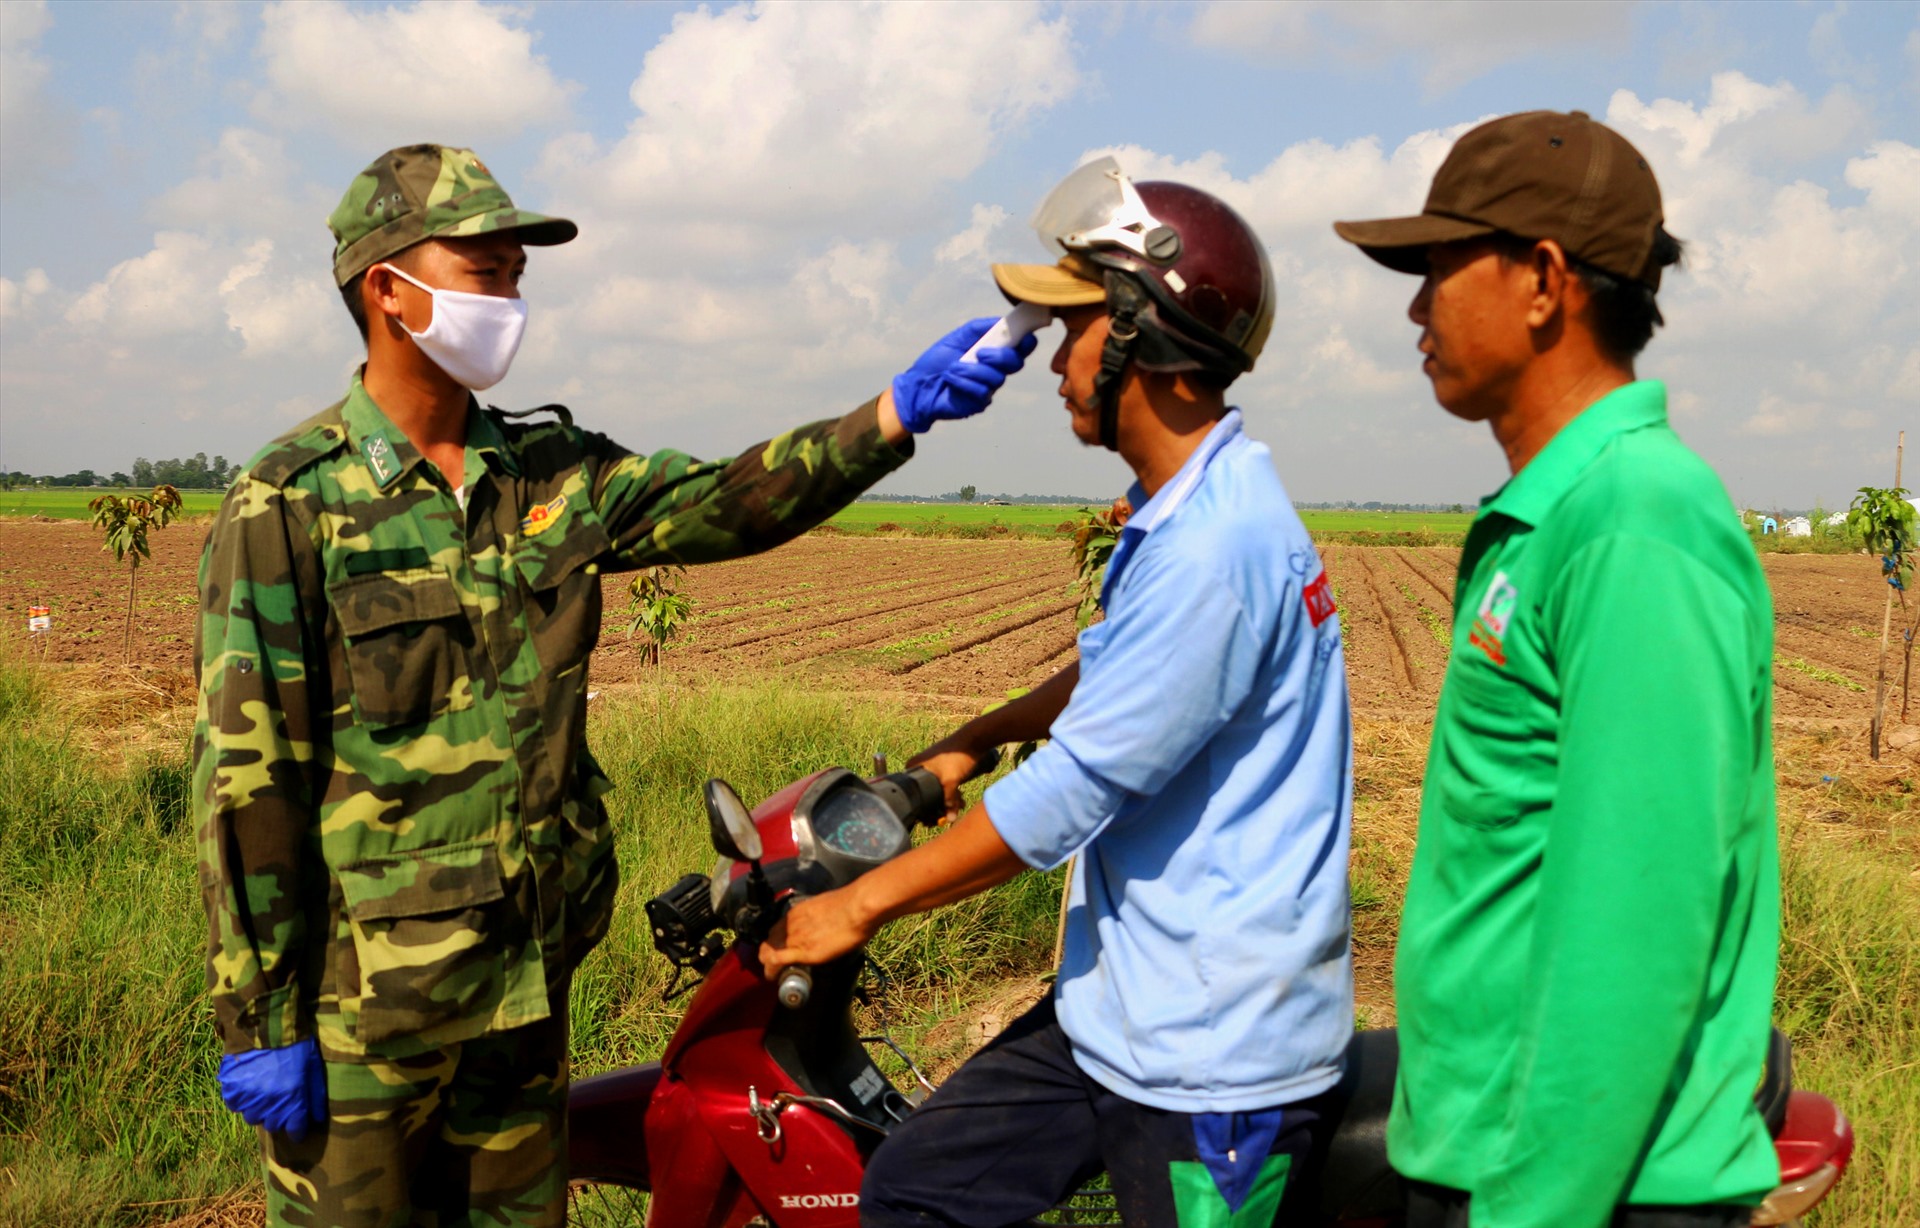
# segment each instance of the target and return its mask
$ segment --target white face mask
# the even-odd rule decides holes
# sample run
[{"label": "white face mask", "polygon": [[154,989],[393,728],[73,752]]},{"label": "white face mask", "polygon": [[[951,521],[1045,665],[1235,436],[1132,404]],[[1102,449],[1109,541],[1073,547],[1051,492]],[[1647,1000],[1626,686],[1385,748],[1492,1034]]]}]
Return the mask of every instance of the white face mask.
[{"label": "white face mask", "polygon": [[426,331],[406,330],[423,352],[457,383],[476,391],[492,387],[505,377],[524,335],[529,308],[524,300],[429,287],[391,264],[379,265],[390,272],[426,292],[433,298],[433,317]]}]

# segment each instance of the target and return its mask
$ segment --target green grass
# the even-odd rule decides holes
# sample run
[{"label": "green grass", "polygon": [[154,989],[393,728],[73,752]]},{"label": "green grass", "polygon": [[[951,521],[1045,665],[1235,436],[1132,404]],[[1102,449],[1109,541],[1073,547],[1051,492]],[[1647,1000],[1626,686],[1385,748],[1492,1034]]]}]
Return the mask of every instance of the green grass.
[{"label": "green grass", "polygon": [[[854,534],[892,534],[976,538],[1004,536],[1066,538],[1072,530],[1068,526],[1083,509],[1077,504],[987,506],[983,504],[880,502],[856,502],[827,522],[831,529]],[[1299,515],[1316,540],[1350,542],[1357,544],[1431,545],[1460,544],[1472,519],[1472,513],[1422,513],[1303,509]]]},{"label": "green grass", "polygon": [[[1065,504],[992,506],[954,503],[858,502],[847,507],[828,522],[828,529],[859,535],[887,534],[984,539],[1009,536],[1064,540],[1082,506]],[[1299,515],[1316,540],[1350,542],[1355,544],[1456,545],[1462,541],[1473,514],[1350,511],[1305,509]],[[60,519],[89,519],[88,502],[102,492],[90,489],[52,488],[0,491],[0,516],[42,515]],[[211,515],[218,508],[221,492],[189,491],[184,493],[187,516]]]},{"label": "green grass", "polygon": [[907,535],[976,538],[1003,536],[1065,538],[1072,530],[1062,531],[1059,526],[1069,524],[1082,508],[1067,504],[987,506],[982,503],[955,503],[857,502],[844,509],[828,522],[833,529],[856,534],[899,533]]},{"label": "green grass", "polygon": [[1451,643],[1451,631],[1445,619],[1438,613],[1430,608],[1413,590],[1410,585],[1402,581],[1395,581],[1396,588],[1414,608],[1416,614],[1435,641],[1450,653]]},{"label": "green grass", "polygon": [[1324,509],[1300,509],[1299,514],[1305,526],[1316,540],[1366,545],[1458,545],[1462,543],[1475,513],[1372,511]]},{"label": "green grass", "polygon": [[[148,494],[150,489],[112,491],[82,488],[45,488],[0,491],[0,516],[19,516],[40,515],[60,519],[87,520],[91,518],[87,505],[93,499],[104,493],[121,493]],[[216,512],[224,492],[210,491],[184,491],[184,516],[209,516]]]},{"label": "green grass", "polygon": [[1863,685],[1835,672],[1812,664],[1803,659],[1775,656],[1776,664],[1791,668],[1812,678],[1856,692],[1862,692],[1866,689]]},{"label": "green grass", "polygon": [[[196,887],[183,716],[175,709],[156,718],[164,738],[123,736],[129,696],[84,697],[77,676],[0,662],[0,1202],[0,1224],[149,1224],[258,1185],[255,1136],[220,1106],[214,1078],[218,1053],[202,990],[204,926]],[[1869,769],[1828,743],[1803,738],[1781,748],[1783,940],[1776,1014],[1795,1041],[1796,1084],[1831,1095],[1856,1122],[1856,1166],[1809,1228],[1904,1228],[1920,1221],[1920,888],[1920,809],[1911,806],[1916,781],[1887,766]],[[725,776],[750,800],[822,765],[861,765],[877,747],[900,759],[946,728],[942,717],[898,711],[865,698],[767,689],[667,689],[612,693],[595,704],[593,746],[620,788],[609,799],[625,876],[613,933],[577,974],[573,999],[575,1071],[583,1075],[657,1056],[682,1007],[659,1000],[669,974],[641,923],[644,900],[685,873],[711,866],[698,790],[707,775]],[[886,927],[872,949],[896,980],[895,1034],[935,1068],[967,1045],[955,1018],[1047,965],[1061,878],[1028,874],[983,898]],[[1425,727],[1386,721],[1356,729],[1355,943],[1378,966],[1392,947],[1411,844]]]},{"label": "green grass", "polygon": [[1825,1206],[1809,1220],[1810,1228],[1914,1225],[1920,1222],[1920,900],[1910,868],[1872,847],[1829,836],[1816,821],[1788,821],[1782,839],[1783,941],[1776,1004],[1778,1025],[1793,1038],[1795,1085],[1821,1092],[1836,1101],[1854,1122],[1858,1146],[1851,1169]]},{"label": "green grass", "polygon": [[[0,945],[0,1224],[133,1224],[157,1222],[258,1183],[255,1135],[221,1107],[215,1080],[219,1052],[202,990],[204,929],[187,808],[188,760],[178,721],[164,749],[121,762],[87,748],[92,732],[65,714],[66,680],[0,661]],[[766,689],[693,691],[609,695],[596,704],[592,736],[597,755],[620,787],[609,800],[624,875],[613,933],[578,972],[573,993],[575,1070],[580,1075],[657,1056],[684,1005],[660,1002],[670,970],[652,949],[642,910],[647,898],[682,875],[713,865],[698,787],[711,774],[726,777],[750,800],[821,766],[864,764],[877,747],[899,760],[945,731],[946,721],[855,698]],[[889,926],[871,948],[897,984],[896,1033],[912,1043],[987,987],[1040,971],[1050,957],[1061,877],[1030,874],[976,901]]]},{"label": "green grass", "polygon": [[1761,534],[1752,526],[1748,526],[1748,535],[1757,552],[1787,554],[1848,554],[1862,551],[1864,547],[1858,535],[1848,533],[1844,526],[1827,526],[1816,524],[1812,533],[1804,537],[1788,536],[1782,533]]}]

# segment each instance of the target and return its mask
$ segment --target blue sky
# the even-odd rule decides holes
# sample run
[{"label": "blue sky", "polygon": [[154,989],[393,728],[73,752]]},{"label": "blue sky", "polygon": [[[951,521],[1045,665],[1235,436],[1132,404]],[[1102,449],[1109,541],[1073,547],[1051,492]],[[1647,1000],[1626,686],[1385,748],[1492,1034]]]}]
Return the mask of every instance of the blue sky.
[{"label": "blue sky", "polygon": [[[1694,242],[1691,264],[1661,295],[1670,323],[1642,361],[1642,374],[1670,381],[1676,427],[1719,469],[1738,501],[1767,505],[1843,504],[1855,486],[1889,480],[1893,439],[1920,407],[1920,8],[1917,4],[834,5],[37,4],[0,3],[0,468],[56,473],[200,451],[239,458],[339,395],[358,342],[328,280],[325,214],[357,170],[388,145],[423,139],[475,146],[523,204],[576,217],[582,241],[534,256],[529,339],[511,377],[485,399],[511,408],[559,400],[628,445],[724,454],[791,423],[851,408],[960,319],[999,310],[986,262],[1040,256],[1024,220],[1049,186],[1087,156],[1114,151],[1138,176],[1183,178],[1222,194],[1251,219],[1273,251],[1282,289],[1273,343],[1236,395],[1297,499],[1471,500],[1500,484],[1500,458],[1482,429],[1450,421],[1431,403],[1403,311],[1413,283],[1377,269],[1331,237],[1331,220],[1414,211],[1452,137],[1487,116],[1536,107],[1590,110],[1641,146],[1663,181],[1671,229]],[[1049,375],[1036,363],[982,420],[940,428],[886,489],[1115,493],[1127,480],[1118,460],[1072,443]]]}]

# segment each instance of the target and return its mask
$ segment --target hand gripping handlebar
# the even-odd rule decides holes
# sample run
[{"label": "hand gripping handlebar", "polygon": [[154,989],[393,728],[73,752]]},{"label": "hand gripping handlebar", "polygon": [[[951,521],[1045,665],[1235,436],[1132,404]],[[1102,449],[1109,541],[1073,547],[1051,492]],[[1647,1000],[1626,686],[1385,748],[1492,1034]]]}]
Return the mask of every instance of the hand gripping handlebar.
[{"label": "hand gripping handlebar", "polygon": [[[876,789],[907,825],[935,825],[946,815],[945,787],[930,770],[916,766],[883,777],[873,783]],[[777,982],[777,998],[787,1009],[801,1009],[810,998],[812,986],[811,969],[803,965],[792,965],[782,970]],[[1002,756],[996,747],[985,752],[965,779],[969,781],[990,773],[999,766]]]}]

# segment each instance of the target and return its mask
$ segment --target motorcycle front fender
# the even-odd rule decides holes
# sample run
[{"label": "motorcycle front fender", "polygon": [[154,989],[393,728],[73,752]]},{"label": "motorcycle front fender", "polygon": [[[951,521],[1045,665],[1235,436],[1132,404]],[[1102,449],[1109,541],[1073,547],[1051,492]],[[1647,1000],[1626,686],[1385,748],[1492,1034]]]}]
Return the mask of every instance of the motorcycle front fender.
[{"label": "motorcycle front fender", "polygon": [[652,1062],[584,1078],[572,1084],[568,1100],[568,1154],[571,1179],[597,1181],[640,1189],[652,1189],[645,1126],[663,1073],[659,1062]]}]

